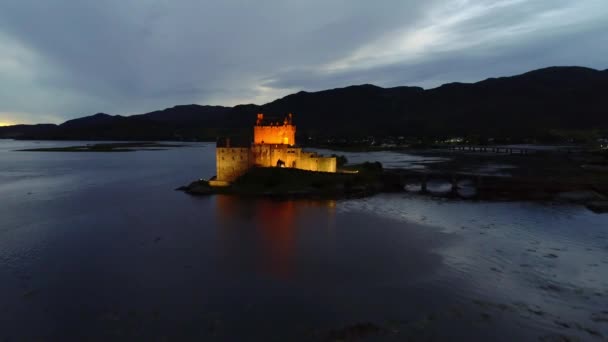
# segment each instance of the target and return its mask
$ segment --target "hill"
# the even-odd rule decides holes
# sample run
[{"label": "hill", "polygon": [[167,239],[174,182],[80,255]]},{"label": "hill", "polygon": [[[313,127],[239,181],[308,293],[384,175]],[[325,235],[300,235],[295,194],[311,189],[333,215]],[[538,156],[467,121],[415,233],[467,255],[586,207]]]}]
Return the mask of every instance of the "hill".
[{"label": "hill", "polygon": [[601,71],[582,67],[550,67],[511,77],[492,78],[475,83],[452,83],[428,90],[416,87],[384,88],[367,84],[314,92],[299,92],[263,105],[240,105],[233,107],[184,105],[144,114],[128,116],[98,114],[68,121],[60,125],[24,125],[0,127],[0,138],[37,139],[122,140],[215,140],[217,136],[228,134],[248,134],[258,112],[271,116],[281,117],[290,112],[294,113],[300,137],[339,137],[352,138],[370,135],[427,138],[454,136],[468,136],[521,139],[525,138],[554,139],[571,132],[608,131],[608,96],[604,95],[608,87],[608,70]]}]

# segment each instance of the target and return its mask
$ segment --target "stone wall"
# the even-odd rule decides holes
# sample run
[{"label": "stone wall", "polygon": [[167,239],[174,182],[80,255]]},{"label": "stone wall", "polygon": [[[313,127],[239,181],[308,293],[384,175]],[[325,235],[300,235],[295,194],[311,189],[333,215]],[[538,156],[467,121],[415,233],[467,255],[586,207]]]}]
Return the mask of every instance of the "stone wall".
[{"label": "stone wall", "polygon": [[316,157],[317,170],[315,171],[326,172],[330,172],[334,173],[337,172],[337,158],[333,157]]},{"label": "stone wall", "polygon": [[285,167],[297,167],[297,162],[300,157],[301,152],[301,148],[296,148],[285,145],[276,145],[261,144],[257,145],[252,145],[251,149],[252,161],[252,165],[264,167],[276,167],[279,160],[283,161]]},{"label": "stone wall", "polygon": [[313,171],[326,172],[336,172],[337,168],[337,159],[334,157],[321,157],[315,153],[309,152],[302,152],[299,160],[297,168]]},{"label": "stone wall", "polygon": [[283,161],[285,167],[292,167],[305,170],[327,172],[336,172],[337,166],[336,158],[332,157],[322,157],[313,152],[305,152],[300,148],[296,148],[283,145],[269,145],[264,144],[260,145],[254,145],[251,147],[252,155],[252,165],[264,167],[276,167],[279,160]]},{"label": "stone wall", "polygon": [[250,149],[241,147],[218,147],[216,150],[216,164],[217,172],[216,176],[218,181],[224,181],[231,182],[243,174],[249,169],[251,164],[250,155]]}]

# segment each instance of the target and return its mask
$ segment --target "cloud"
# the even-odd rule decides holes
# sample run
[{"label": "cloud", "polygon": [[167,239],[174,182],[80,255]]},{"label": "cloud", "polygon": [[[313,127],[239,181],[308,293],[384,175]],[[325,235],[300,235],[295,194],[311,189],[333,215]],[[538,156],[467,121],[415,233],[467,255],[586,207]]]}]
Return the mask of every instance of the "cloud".
[{"label": "cloud", "polygon": [[385,86],[408,85],[433,86],[446,81],[465,81],[556,64],[574,64],[605,69],[606,44],[593,44],[605,40],[608,5],[604,0],[569,1],[561,0],[393,0],[381,2],[338,0],[273,0],[247,1],[153,0],[143,1],[4,0],[0,5],[0,45],[4,48],[0,58],[0,113],[14,113],[15,120],[34,122],[49,120],[55,122],[100,111],[133,114],[185,103],[215,104],[262,103],[298,90],[317,90],[359,83],[374,83]]},{"label": "cloud", "polygon": [[572,7],[570,2],[530,2],[521,0],[476,2],[476,6],[469,6],[469,1],[454,1],[439,8],[417,27],[406,29],[391,36],[386,36],[362,46],[347,57],[320,68],[293,69],[288,72],[276,74],[268,79],[266,85],[270,87],[306,88],[314,89],[338,86],[342,84],[374,82],[388,86],[403,85],[416,85],[432,87],[451,81],[476,81],[486,77],[517,73],[552,65],[583,65],[600,68],[606,65],[602,56],[608,52],[607,38],[608,24],[604,19],[608,13],[608,7],[597,2],[593,7],[589,1],[585,6]]}]

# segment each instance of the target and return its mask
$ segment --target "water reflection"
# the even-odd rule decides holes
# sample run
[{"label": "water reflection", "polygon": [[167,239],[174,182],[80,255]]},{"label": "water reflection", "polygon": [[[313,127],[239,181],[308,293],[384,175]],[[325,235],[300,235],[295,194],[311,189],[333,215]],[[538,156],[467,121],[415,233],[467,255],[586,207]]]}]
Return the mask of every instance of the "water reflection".
[{"label": "water reflection", "polygon": [[[306,217],[315,219],[315,225],[325,225],[330,233],[335,223],[335,216],[336,200],[278,200],[266,199],[261,200],[245,199],[233,196],[221,196],[216,196],[219,235],[226,258],[236,257],[235,264],[243,266],[253,261],[255,267],[260,273],[283,279],[290,279],[295,271],[295,262],[299,230],[307,228],[301,223],[307,221]],[[321,223],[317,220],[322,217]]]},{"label": "water reflection", "polygon": [[[5,142],[0,144],[0,340],[153,340],[157,339],[239,341],[262,340],[328,340],[334,330],[369,321],[391,333],[368,339],[409,340],[537,340],[555,332],[585,340],[608,334],[605,309],[608,305],[608,223],[606,215],[596,215],[580,207],[527,203],[494,203],[448,200],[412,194],[390,194],[340,201],[279,201],[218,196],[192,197],[171,190],[215,169],[215,145],[206,144],[166,151],[139,151],[128,154],[18,153],[13,149],[74,144],[70,142]],[[474,184],[458,183],[461,189]]]}]

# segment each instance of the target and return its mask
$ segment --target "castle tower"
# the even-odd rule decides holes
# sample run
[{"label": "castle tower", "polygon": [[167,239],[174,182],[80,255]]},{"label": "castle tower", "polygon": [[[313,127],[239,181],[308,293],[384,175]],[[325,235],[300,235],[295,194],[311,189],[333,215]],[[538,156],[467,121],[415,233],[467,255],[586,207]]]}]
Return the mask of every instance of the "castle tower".
[{"label": "castle tower", "polygon": [[278,122],[274,123],[266,121],[263,114],[259,113],[257,117],[256,123],[254,127],[254,144],[264,144],[285,145],[292,146],[296,144],[295,137],[296,127],[293,123],[293,116],[291,113],[283,120],[282,124]]}]

